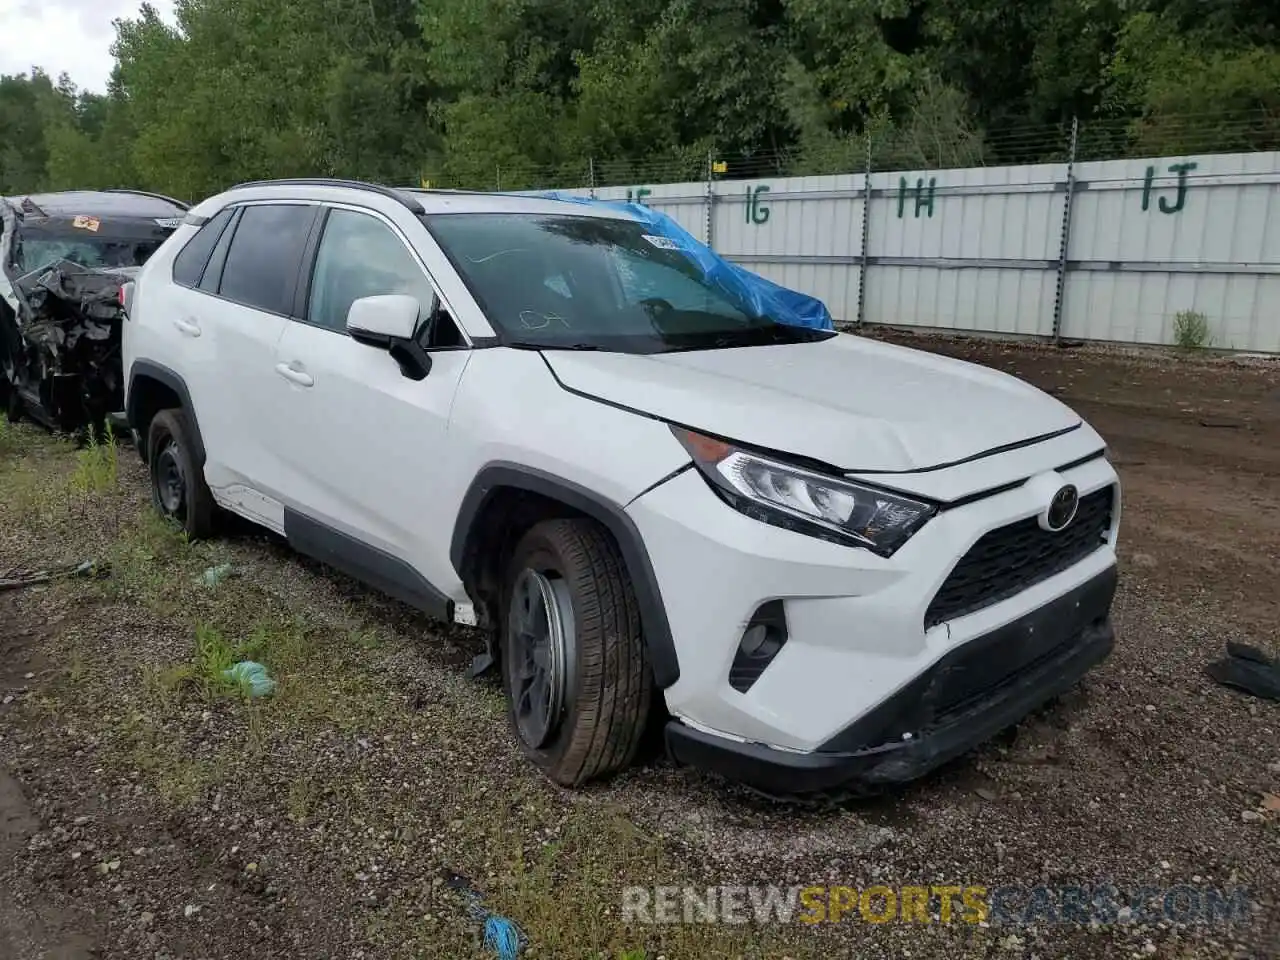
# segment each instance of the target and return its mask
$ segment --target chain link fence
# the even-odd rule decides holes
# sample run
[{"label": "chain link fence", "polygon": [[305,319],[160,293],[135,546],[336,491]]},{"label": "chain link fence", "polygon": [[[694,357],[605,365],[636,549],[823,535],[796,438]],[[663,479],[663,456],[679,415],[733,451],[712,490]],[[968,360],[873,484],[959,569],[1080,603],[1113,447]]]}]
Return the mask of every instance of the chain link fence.
[{"label": "chain link fence", "polygon": [[436,188],[511,191],[547,189],[589,189],[601,187],[922,170],[934,170],[1216,153],[1240,153],[1280,149],[1280,113],[1258,110],[1249,112],[1176,115],[1134,119],[1107,119],[978,131],[955,125],[933,126],[919,123],[854,137],[836,138],[818,145],[749,154],[733,154],[693,147],[671,153],[637,158],[579,158],[553,164],[443,160],[422,170],[422,184]]}]

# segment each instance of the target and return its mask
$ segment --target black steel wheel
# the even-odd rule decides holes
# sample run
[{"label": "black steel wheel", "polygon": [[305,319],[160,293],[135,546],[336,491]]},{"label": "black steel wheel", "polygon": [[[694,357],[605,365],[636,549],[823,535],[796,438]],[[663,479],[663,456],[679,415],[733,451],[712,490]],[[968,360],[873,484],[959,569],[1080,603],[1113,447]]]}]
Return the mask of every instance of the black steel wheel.
[{"label": "black steel wheel", "polygon": [[178,526],[193,540],[212,534],[215,506],[201,469],[194,459],[190,428],[183,410],[173,409],[159,412],[150,423],[148,446],[153,504],[159,512]]},{"label": "black steel wheel", "polygon": [[645,730],[652,699],[652,675],[643,641],[638,608],[624,562],[610,534],[594,520],[577,518],[545,521],[533,527],[520,541],[512,556],[505,581],[502,644],[503,677],[511,725],[524,752],[555,782],[573,787],[622,770],[633,761]]}]

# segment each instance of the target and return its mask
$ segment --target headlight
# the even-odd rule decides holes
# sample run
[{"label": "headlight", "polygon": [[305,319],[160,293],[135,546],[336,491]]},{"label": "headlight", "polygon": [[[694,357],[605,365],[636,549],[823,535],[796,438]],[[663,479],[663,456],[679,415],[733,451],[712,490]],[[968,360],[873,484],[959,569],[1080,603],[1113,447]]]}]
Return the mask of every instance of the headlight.
[{"label": "headlight", "polygon": [[937,511],[932,505],[781,462],[738,448],[733,444],[672,426],[672,431],[692,456],[699,469],[732,506],[755,519],[842,544],[861,546],[888,558]]}]

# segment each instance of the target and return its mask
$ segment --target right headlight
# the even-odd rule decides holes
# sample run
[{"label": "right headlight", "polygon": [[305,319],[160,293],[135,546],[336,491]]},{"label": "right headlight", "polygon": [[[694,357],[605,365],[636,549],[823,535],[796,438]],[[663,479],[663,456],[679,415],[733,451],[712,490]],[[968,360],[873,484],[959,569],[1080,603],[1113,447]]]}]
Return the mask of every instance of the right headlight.
[{"label": "right headlight", "polygon": [[885,557],[892,555],[936,512],[937,506],[772,459],[723,441],[674,426],[672,432],[691,455],[697,467],[730,505],[747,515],[764,522],[842,544],[863,547]]}]

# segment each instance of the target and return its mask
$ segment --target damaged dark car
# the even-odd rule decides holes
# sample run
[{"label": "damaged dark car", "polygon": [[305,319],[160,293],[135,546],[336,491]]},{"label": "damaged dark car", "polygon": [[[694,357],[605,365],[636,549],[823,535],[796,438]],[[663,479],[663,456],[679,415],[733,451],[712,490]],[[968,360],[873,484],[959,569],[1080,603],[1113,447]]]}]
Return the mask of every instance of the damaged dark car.
[{"label": "damaged dark car", "polygon": [[124,407],[120,347],[124,286],[180,223],[188,206],[171,198],[131,190],[64,192],[0,198],[0,401],[11,421],[26,416],[53,430],[77,433],[100,430],[108,417]]}]

